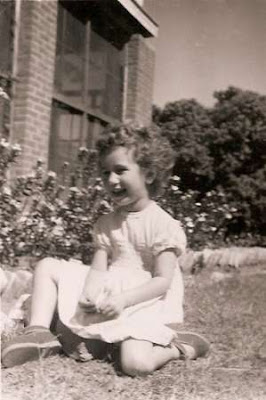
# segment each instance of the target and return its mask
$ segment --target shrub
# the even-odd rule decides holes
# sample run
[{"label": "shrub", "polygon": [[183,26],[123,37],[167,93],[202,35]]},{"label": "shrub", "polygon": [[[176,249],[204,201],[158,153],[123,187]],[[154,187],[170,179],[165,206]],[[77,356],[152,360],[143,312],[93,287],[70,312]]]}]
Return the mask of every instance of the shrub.
[{"label": "shrub", "polygon": [[[226,196],[226,203],[230,204],[230,208],[237,208],[238,212],[227,225],[228,231],[232,237],[245,235],[247,240],[251,239],[258,242],[262,245],[265,241],[266,216],[265,207],[266,186],[265,182],[266,172],[266,149],[265,145],[266,123],[266,96],[233,87],[213,93],[216,100],[215,105],[209,109],[201,105],[196,100],[180,100],[175,102],[167,103],[163,109],[153,107],[153,121],[161,127],[163,134],[167,136],[177,154],[175,168],[175,172],[181,179],[180,188],[188,193],[197,190],[200,194],[200,198],[204,198],[207,193],[220,192],[220,187]],[[219,207],[219,200],[216,207]]]},{"label": "shrub", "polygon": [[167,137],[176,152],[176,158],[174,172],[181,178],[180,187],[183,190],[191,190],[209,191],[213,181],[214,176],[213,165],[213,161],[210,156],[207,143],[211,140],[214,134],[214,128],[209,115],[208,109],[199,104],[196,100],[183,100],[167,103],[161,111],[158,107],[153,107],[153,121],[160,126],[163,135]]},{"label": "shrub", "polygon": [[241,212],[241,222],[244,230],[263,235],[266,228],[266,211],[265,207],[266,193],[266,186],[265,182],[266,174],[266,96],[229,86],[228,90],[216,92],[214,95],[217,101],[210,114],[214,125],[219,133],[209,144],[209,149],[214,161],[215,179],[215,185],[221,185],[228,194],[228,200],[237,206]]},{"label": "shrub", "polygon": [[[110,211],[111,207],[110,203],[97,172],[97,155],[95,151],[83,148],[79,149],[77,161],[72,169],[66,162],[62,167],[62,172],[59,177],[53,172],[44,170],[43,164],[40,160],[30,175],[23,177],[18,177],[14,182],[8,182],[7,175],[10,166],[15,162],[20,153],[20,148],[16,145],[12,146],[2,138],[0,145],[0,263],[7,268],[16,266],[20,256],[30,256],[39,259],[49,256],[67,259],[74,258],[81,260],[86,264],[90,263],[93,250],[92,235],[93,225],[99,215]],[[256,238],[244,237],[238,234],[227,238],[228,225],[238,216],[238,210],[227,203],[225,194],[220,190],[211,190],[204,195],[194,190],[183,191],[179,189],[180,179],[174,175],[170,180],[165,192],[158,200],[164,209],[181,221],[187,234],[189,247],[196,250],[206,247],[217,247],[238,242],[242,244],[255,244]]]},{"label": "shrub", "polygon": [[217,247],[230,244],[230,240],[227,236],[227,230],[228,224],[237,214],[237,209],[232,207],[226,202],[226,198],[222,190],[213,190],[208,192],[203,196],[197,191],[193,190],[189,190],[185,192],[179,189],[180,178],[174,175],[171,179],[164,196],[159,201],[165,209],[177,219],[181,221],[186,232],[188,240],[188,246],[196,251],[208,247]]},{"label": "shrub", "polygon": [[92,231],[94,222],[99,215],[109,210],[110,206],[97,173],[96,153],[83,148],[80,149],[74,170],[70,170],[69,165],[64,163],[61,180],[53,171],[44,172],[42,161],[38,161],[33,173],[25,177],[19,177],[11,185],[7,184],[6,175],[8,168],[15,160],[19,152],[18,147],[9,145],[6,141],[2,140],[0,146],[0,157],[4,161],[0,163],[1,176],[0,191],[0,263],[10,267],[15,266],[20,256],[32,256],[38,259],[48,256],[66,258],[77,258],[88,264],[93,251],[92,240]]}]

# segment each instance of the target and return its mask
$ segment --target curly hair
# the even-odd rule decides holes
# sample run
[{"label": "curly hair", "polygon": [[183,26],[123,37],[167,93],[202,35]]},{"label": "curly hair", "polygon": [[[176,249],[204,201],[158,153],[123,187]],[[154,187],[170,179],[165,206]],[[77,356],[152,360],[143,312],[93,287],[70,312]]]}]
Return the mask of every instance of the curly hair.
[{"label": "curly hair", "polygon": [[102,157],[103,157],[110,153],[114,148],[122,146],[123,147],[134,150],[134,158],[137,163],[145,173],[153,172],[154,178],[152,182],[148,187],[149,194],[152,196],[156,196],[160,194],[165,186],[171,173],[175,160],[175,153],[171,147],[169,142],[166,138],[162,136],[160,129],[156,126],[143,127],[130,124],[121,124],[119,125],[109,126],[103,131],[96,144],[100,161]]}]

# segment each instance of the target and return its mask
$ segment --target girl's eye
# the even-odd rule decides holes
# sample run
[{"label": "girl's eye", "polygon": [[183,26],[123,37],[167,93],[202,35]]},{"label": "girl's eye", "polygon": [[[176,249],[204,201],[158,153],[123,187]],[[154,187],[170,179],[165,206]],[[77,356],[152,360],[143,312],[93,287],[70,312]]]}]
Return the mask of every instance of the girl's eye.
[{"label": "girl's eye", "polygon": [[102,171],[102,177],[106,179],[106,177],[107,179],[110,174],[110,172],[108,171]]},{"label": "girl's eye", "polygon": [[117,175],[121,175],[128,169],[124,168],[120,168],[115,171]]}]

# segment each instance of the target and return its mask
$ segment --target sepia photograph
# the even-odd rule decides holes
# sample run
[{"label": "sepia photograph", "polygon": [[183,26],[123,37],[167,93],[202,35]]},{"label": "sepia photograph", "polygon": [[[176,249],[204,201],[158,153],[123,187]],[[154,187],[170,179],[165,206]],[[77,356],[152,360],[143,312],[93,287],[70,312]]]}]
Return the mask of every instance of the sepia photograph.
[{"label": "sepia photograph", "polygon": [[266,400],[266,37],[266,0],[0,0],[0,258],[1,400]]}]

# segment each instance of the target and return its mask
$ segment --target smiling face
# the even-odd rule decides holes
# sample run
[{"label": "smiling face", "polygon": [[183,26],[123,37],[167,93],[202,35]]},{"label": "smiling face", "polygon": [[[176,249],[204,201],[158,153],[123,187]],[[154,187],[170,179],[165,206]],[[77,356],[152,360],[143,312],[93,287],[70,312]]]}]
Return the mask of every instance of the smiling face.
[{"label": "smiling face", "polygon": [[102,158],[100,165],[101,165],[102,178],[106,189],[114,202],[119,208],[122,208],[128,211],[139,211],[146,207],[149,201],[149,196],[146,184],[146,178],[144,173],[134,159],[133,150],[121,146],[115,148]]}]

